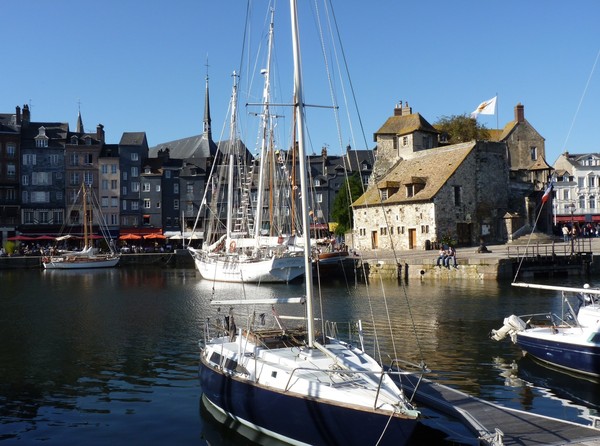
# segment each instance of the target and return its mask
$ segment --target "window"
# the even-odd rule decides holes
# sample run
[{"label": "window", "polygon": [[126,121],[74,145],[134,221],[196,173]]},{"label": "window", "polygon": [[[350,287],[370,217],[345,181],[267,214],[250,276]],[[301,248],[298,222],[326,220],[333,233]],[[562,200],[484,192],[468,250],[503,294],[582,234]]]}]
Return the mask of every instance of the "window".
[{"label": "window", "polygon": [[194,183],[187,183],[187,193],[189,194],[193,194],[194,189],[193,184]]},{"label": "window", "polygon": [[126,181],[128,180],[128,174],[125,170],[123,173],[123,180]]},{"label": "window", "polygon": [[51,174],[48,172],[32,172],[32,185],[41,186],[47,186],[51,185]]},{"label": "window", "polygon": [[131,154],[131,160],[134,161],[138,161],[139,159],[139,154],[134,152],[132,153]]},{"label": "window", "polygon": [[101,183],[101,189],[104,190],[109,190],[109,181],[105,179],[103,179]]},{"label": "window", "polygon": [[387,235],[387,227],[381,227],[380,230],[380,235],[384,236]]},{"label": "window", "polygon": [[72,186],[76,186],[80,185],[80,177],[79,172],[72,172],[70,176],[70,183],[68,183]]},{"label": "window", "polygon": [[589,208],[591,209],[595,209],[595,196],[590,196],[588,199]]},{"label": "window", "polygon": [[156,184],[155,186],[155,190],[156,192],[160,192],[161,190],[161,186],[160,184]]},{"label": "window", "polygon": [[101,199],[101,207],[106,208],[108,207],[109,203],[109,197],[105,196],[102,196]]},{"label": "window", "polygon": [[165,177],[166,179],[170,179],[171,177],[171,172],[170,170],[166,170],[165,173]]},{"label": "window", "polygon": [[131,191],[134,192],[140,192],[140,183],[138,182],[132,182],[131,185]]},{"label": "window", "polygon": [[136,211],[139,210],[139,202],[137,201],[132,201],[131,204],[131,209],[132,211]]},{"label": "window", "polygon": [[156,208],[159,209],[161,208],[161,203],[162,202],[158,201],[156,203]]},{"label": "window", "polygon": [[26,224],[33,224],[34,220],[34,215],[33,211],[24,211],[24,219]]},{"label": "window", "polygon": [[137,178],[139,175],[139,168],[136,166],[132,166],[131,169],[131,177],[133,178]]},{"label": "window", "polygon": [[118,207],[118,198],[116,197],[111,197],[111,207],[115,208]]},{"label": "window", "polygon": [[579,196],[578,202],[579,200],[579,206],[581,209],[585,209],[585,197],[583,196]]},{"label": "window", "polygon": [[323,197],[322,193],[317,193],[316,196],[316,200],[319,204],[320,203],[323,201]]},{"label": "window", "polygon": [[87,154],[84,154],[84,164],[91,165],[93,164],[93,154],[89,153],[85,153]]},{"label": "window", "polygon": [[594,176],[589,176],[588,179],[588,186],[591,187],[595,187],[596,183],[596,177]]},{"label": "window", "polygon": [[38,217],[39,223],[46,224],[50,223],[49,222],[49,215],[48,211],[39,211],[38,213]]},{"label": "window", "polygon": [[565,200],[569,200],[570,198],[570,194],[568,189],[564,189],[566,190],[563,190],[563,199]]},{"label": "window", "polygon": [[72,166],[78,166],[79,162],[79,159],[78,154],[73,152],[74,153],[70,153],[69,158],[69,165]]},{"label": "window", "polygon": [[29,176],[27,175],[22,175],[21,182],[22,185],[24,186],[28,186],[29,184]]},{"label": "window", "polygon": [[128,194],[128,191],[127,186],[123,186],[122,189],[122,195],[124,195],[124,196]]},{"label": "window", "polygon": [[15,178],[16,176],[16,165],[12,163],[7,163],[6,168],[7,177],[11,178]]},{"label": "window", "polygon": [[112,174],[116,174],[117,172],[117,164],[111,164],[111,172]]},{"label": "window", "polygon": [[409,140],[408,136],[403,136],[402,139],[402,146],[406,147],[407,146],[409,145]]},{"label": "window", "polygon": [[24,154],[23,157],[23,165],[36,165],[36,155],[34,154]]},{"label": "window", "polygon": [[316,178],[313,181],[313,186],[317,187],[321,185],[320,179]]},{"label": "window", "polygon": [[143,192],[150,192],[150,183],[144,182],[143,185]]},{"label": "window", "polygon": [[175,194],[179,194],[179,183],[174,183],[173,187],[173,191]]},{"label": "window", "polygon": [[388,193],[388,189],[381,189],[380,192],[380,197],[383,202],[389,198]]},{"label": "window", "polygon": [[537,147],[533,146],[531,147],[530,148],[530,156],[533,161],[537,160],[538,156],[537,151]]},{"label": "window", "polygon": [[461,205],[462,203],[462,187],[460,186],[454,186],[454,202],[455,206]]},{"label": "window", "polygon": [[101,167],[101,173],[104,174],[108,174],[108,165],[104,164]]},{"label": "window", "polygon": [[48,203],[50,198],[50,192],[48,191],[33,191],[30,196],[32,204],[33,203]]},{"label": "window", "polygon": [[362,236],[366,236],[366,229],[364,228],[359,228],[359,235]]},{"label": "window", "polygon": [[144,199],[144,208],[146,209],[150,209],[151,207],[151,200],[149,199]]},{"label": "window", "polygon": [[94,176],[92,171],[85,171],[84,174],[84,181],[87,186],[92,185],[94,182]]},{"label": "window", "polygon": [[63,214],[62,210],[57,210],[53,211],[53,224],[63,224]]},{"label": "window", "polygon": [[59,155],[57,154],[51,154],[50,157],[50,164],[53,166],[57,166],[59,163]]},{"label": "window", "polygon": [[175,199],[173,202],[173,208],[174,210],[178,210],[179,209],[180,203],[178,199]]},{"label": "window", "polygon": [[577,178],[578,186],[579,188],[583,188],[584,186],[584,177],[579,177]]},{"label": "window", "polygon": [[[122,200],[122,210],[125,211],[127,210],[127,202],[126,200]],[[124,226],[127,223],[123,223]],[[126,221],[125,219],[124,222]]]},{"label": "window", "polygon": [[118,181],[116,180],[111,180],[110,185],[111,183],[111,189],[113,190],[117,190],[118,188]]},{"label": "window", "polygon": [[14,158],[16,154],[16,145],[13,143],[8,143],[6,147],[6,154],[7,158]]}]

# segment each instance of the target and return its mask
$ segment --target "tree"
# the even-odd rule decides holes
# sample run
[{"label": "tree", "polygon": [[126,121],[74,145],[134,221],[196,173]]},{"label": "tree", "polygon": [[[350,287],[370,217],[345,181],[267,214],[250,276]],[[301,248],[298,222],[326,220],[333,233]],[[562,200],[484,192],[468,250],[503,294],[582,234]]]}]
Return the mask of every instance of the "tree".
[{"label": "tree", "polygon": [[358,173],[353,173],[344,183],[338,192],[333,202],[331,214],[333,221],[337,223],[335,234],[342,235],[352,228],[353,220],[351,205],[351,203],[360,197],[363,192],[363,187],[360,174]]},{"label": "tree", "polygon": [[477,122],[478,121],[464,114],[462,115],[443,116],[433,125],[436,129],[448,135],[448,143],[453,144],[474,140],[487,140],[491,137],[488,130],[484,125]]}]

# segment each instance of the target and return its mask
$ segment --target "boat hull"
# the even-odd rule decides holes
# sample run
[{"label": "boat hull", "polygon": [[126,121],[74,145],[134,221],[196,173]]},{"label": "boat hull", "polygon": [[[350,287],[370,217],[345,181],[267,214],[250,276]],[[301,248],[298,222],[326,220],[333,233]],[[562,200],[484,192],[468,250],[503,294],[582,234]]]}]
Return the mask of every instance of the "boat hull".
[{"label": "boat hull", "polygon": [[387,444],[399,446],[407,444],[418,422],[416,419],[395,416],[390,418],[389,414],[357,409],[348,405],[317,401],[313,398],[289,392],[275,391],[248,381],[238,379],[211,366],[201,358],[200,369],[200,381],[203,393],[203,399],[224,415],[264,435],[295,445],[348,445]]},{"label": "boat hull", "polygon": [[199,272],[202,278],[220,282],[247,283],[286,283],[294,280],[304,275],[304,257],[296,255],[292,256],[270,257],[272,258],[257,260],[241,261],[235,256],[228,256],[212,257],[197,253],[192,253],[196,268]]},{"label": "boat hull", "polygon": [[51,257],[42,260],[43,267],[46,269],[79,269],[102,268],[106,268],[115,267],[118,263],[121,257],[117,256],[113,256],[104,258],[99,258],[77,257],[78,256],[68,257],[59,256],[57,257]]},{"label": "boat hull", "polygon": [[596,340],[596,344],[588,342],[584,343],[578,342],[571,342],[563,340],[559,334],[547,336],[546,333],[541,333],[533,331],[525,331],[517,334],[517,345],[528,354],[540,360],[561,368],[588,375],[595,376],[600,376],[600,341]]}]

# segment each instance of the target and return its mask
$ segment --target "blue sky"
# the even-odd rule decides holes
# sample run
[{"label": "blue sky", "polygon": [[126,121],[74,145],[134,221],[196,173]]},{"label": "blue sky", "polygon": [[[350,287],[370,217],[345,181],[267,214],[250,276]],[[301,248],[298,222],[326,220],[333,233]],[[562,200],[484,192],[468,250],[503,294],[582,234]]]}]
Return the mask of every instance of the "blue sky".
[{"label": "blue sky", "polygon": [[[317,152],[327,143],[331,153],[339,153],[348,142],[356,148],[373,147],[373,133],[384,123],[398,101],[406,101],[432,124],[440,117],[470,113],[481,102],[498,95],[498,116],[479,117],[488,128],[502,127],[514,117],[514,105],[523,103],[526,118],[546,140],[546,158],[551,165],[564,150],[574,153],[600,152],[595,131],[600,117],[600,67],[591,74],[600,49],[600,3],[596,0],[559,1],[553,0],[486,0],[380,1],[332,0],[366,138],[360,137],[360,130],[354,126],[354,136],[339,136],[320,111],[311,111],[310,130],[311,150]],[[98,3],[90,0],[24,0],[5,4],[2,13],[3,68],[1,72],[0,113],[12,113],[16,105],[31,104],[33,121],[67,121],[74,130],[79,106],[86,130],[93,131],[98,123],[104,124],[108,143],[117,143],[123,132],[146,131],[150,146],[202,133],[205,79],[208,59],[213,137],[218,140],[227,117],[232,72],[254,64],[247,52],[248,62],[242,62],[246,0],[104,0]],[[320,63],[319,49],[311,47],[314,13],[303,11],[308,1],[300,0],[305,74],[305,97],[308,104],[329,104],[328,89],[312,87],[316,82],[310,72]],[[276,1],[276,34],[284,41],[276,47],[277,80],[282,100],[289,102],[291,87],[287,50],[289,46],[287,0]],[[268,0],[252,1],[251,42],[261,42]],[[248,147],[253,146],[255,137],[248,122],[242,133]],[[250,75],[241,78],[239,90],[250,91]]]}]

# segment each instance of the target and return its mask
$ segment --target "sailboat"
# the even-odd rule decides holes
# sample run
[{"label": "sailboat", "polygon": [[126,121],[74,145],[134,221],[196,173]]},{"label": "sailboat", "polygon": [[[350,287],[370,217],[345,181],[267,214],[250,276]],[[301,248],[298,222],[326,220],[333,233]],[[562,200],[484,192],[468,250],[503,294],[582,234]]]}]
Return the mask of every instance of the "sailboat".
[{"label": "sailboat", "polygon": [[[257,192],[256,208],[253,213],[250,204],[250,190],[253,174],[246,166],[242,146],[237,134],[237,76],[235,72],[231,99],[230,138],[227,144],[219,144],[219,151],[224,147],[222,159],[225,171],[213,170],[210,177],[216,191],[209,206],[211,218],[211,225],[205,233],[205,239],[209,242],[201,248],[187,247],[202,278],[222,282],[248,283],[289,282],[304,274],[303,250],[294,245],[295,237],[280,232],[275,236],[263,235],[262,231],[268,159],[268,146],[270,138],[269,126],[271,120],[269,108],[270,63],[271,57],[269,50],[263,93],[262,128],[262,139]],[[223,189],[221,180],[226,180],[226,197],[221,204],[226,208],[226,221],[224,234],[220,227],[221,223],[218,205],[218,192]],[[273,20],[271,21],[269,48],[272,46]],[[203,205],[207,204],[206,196],[202,201]],[[200,215],[204,210],[202,205],[198,213]]]},{"label": "sailboat", "polygon": [[392,367],[384,368],[361,347],[354,346],[330,334],[316,332],[311,261],[307,175],[306,170],[304,101],[301,74],[296,0],[290,0],[294,63],[294,95],[300,168],[301,212],[303,227],[305,278],[305,296],[296,298],[212,300],[218,306],[275,304],[303,304],[306,312],[299,328],[286,328],[284,318],[275,314],[278,326],[270,329],[260,328],[263,315],[251,316],[249,324],[243,329],[238,329],[232,311],[219,321],[217,334],[212,336],[210,320],[205,323],[205,339],[200,342],[200,380],[203,404],[211,412],[219,414],[262,434],[290,444],[303,445],[328,445],[407,444],[421,414],[411,403],[397,383],[400,375],[408,373],[399,369],[399,360],[390,361]]},{"label": "sailboat", "polygon": [[[102,217],[97,200],[94,201],[93,192],[89,186],[84,183],[79,190],[78,197],[81,197],[82,212],[83,218],[83,249],[80,251],[69,251],[54,255],[46,256],[42,257],[42,264],[45,269],[74,269],[105,268],[117,266],[121,256],[115,250],[106,223]],[[92,236],[93,212],[94,210],[100,218],[101,237],[105,240],[108,251],[107,253],[100,253],[98,249],[93,246],[93,240],[98,237]],[[73,237],[71,234],[57,237],[56,241],[66,240]]]}]

